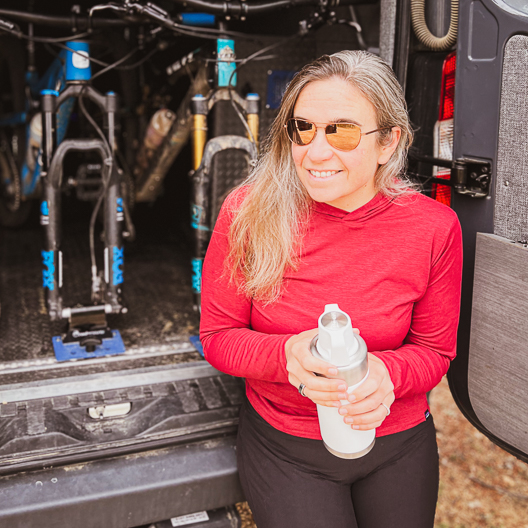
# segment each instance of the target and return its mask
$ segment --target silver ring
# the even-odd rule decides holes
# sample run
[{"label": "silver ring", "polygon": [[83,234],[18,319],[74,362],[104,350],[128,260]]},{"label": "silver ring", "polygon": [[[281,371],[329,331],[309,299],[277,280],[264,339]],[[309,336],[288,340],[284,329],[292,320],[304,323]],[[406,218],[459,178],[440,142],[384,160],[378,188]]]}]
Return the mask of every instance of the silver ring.
[{"label": "silver ring", "polygon": [[304,397],[306,397],[306,394],[304,392],[306,385],[303,383],[301,383],[298,388],[298,392]]},{"label": "silver ring", "polygon": [[385,404],[382,401],[381,405],[384,406],[387,412],[387,415],[385,416],[389,416],[391,412],[389,407]]}]

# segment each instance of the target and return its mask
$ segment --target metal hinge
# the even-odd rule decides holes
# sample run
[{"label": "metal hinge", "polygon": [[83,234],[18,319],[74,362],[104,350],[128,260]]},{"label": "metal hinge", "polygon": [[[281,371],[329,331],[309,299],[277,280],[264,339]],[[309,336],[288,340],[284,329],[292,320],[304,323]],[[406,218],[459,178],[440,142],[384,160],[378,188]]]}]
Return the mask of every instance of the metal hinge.
[{"label": "metal hinge", "polygon": [[424,180],[428,182],[453,187],[455,192],[477,198],[489,196],[492,168],[490,161],[470,158],[460,158],[454,161],[427,156],[413,156],[412,160],[416,162],[420,162],[451,169],[450,179],[437,178],[411,173],[411,176]]}]

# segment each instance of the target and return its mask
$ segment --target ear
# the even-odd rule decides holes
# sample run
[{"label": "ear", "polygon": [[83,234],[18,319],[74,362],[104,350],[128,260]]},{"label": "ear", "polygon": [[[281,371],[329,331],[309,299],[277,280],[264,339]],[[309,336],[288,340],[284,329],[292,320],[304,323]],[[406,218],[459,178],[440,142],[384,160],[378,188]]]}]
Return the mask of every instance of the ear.
[{"label": "ear", "polygon": [[401,129],[398,127],[392,127],[391,134],[391,138],[390,142],[380,147],[380,154],[378,158],[378,164],[382,165],[388,162],[397,147],[401,137]]}]

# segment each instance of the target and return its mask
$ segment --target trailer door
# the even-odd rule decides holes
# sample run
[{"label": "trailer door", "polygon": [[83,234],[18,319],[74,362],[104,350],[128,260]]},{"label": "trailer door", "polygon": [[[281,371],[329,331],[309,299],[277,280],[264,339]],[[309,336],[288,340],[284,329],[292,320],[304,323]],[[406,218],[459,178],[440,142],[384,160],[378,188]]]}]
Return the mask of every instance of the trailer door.
[{"label": "trailer door", "polygon": [[[448,375],[451,390],[457,403],[468,419],[494,442],[528,462],[528,125],[528,3],[524,0],[461,0],[457,52],[453,158],[461,161],[465,180],[453,193],[452,204],[460,219],[464,235],[464,274],[458,356]],[[475,184],[488,181],[488,192],[475,192]]]}]

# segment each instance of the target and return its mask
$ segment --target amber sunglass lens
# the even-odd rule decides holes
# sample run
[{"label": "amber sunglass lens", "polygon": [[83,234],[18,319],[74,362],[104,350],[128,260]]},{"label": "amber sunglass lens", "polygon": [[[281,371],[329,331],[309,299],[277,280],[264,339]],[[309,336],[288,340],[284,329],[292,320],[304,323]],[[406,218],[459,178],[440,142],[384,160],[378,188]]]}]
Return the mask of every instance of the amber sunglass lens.
[{"label": "amber sunglass lens", "polygon": [[359,143],[361,136],[361,130],[357,125],[346,123],[338,123],[336,124],[328,125],[325,130],[327,139],[330,145],[340,150],[347,151],[355,149]]},{"label": "amber sunglass lens", "polygon": [[315,135],[316,129],[312,123],[305,121],[297,119],[290,119],[287,124],[287,130],[289,137],[291,141],[298,145],[306,145],[310,143],[313,139]]}]

